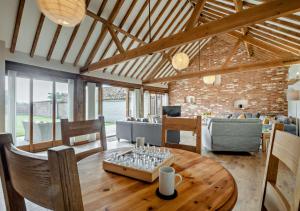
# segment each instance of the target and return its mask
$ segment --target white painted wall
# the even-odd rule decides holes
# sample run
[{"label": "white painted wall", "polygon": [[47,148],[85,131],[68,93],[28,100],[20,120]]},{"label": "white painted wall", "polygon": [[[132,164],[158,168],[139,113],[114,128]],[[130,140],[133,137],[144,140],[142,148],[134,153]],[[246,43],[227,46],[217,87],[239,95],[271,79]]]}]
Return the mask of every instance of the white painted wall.
[{"label": "white painted wall", "polygon": [[5,45],[4,41],[0,41],[0,133],[3,132],[5,132]]},{"label": "white painted wall", "polygon": [[[298,117],[299,119],[300,115],[300,101],[289,101],[288,104],[288,114],[289,116]],[[290,79],[296,78],[298,71],[300,74],[300,65],[294,65],[290,67],[288,77]],[[288,87],[290,89],[300,90],[300,81],[297,82],[297,83]],[[296,112],[297,110],[297,114]]]}]

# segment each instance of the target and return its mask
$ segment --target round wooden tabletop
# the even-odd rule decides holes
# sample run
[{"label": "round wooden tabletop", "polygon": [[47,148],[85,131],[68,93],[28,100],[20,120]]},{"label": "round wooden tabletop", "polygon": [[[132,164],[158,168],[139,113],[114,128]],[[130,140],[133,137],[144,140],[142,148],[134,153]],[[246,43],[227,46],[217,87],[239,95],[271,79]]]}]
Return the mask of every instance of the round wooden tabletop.
[{"label": "round wooden tabletop", "polygon": [[[194,153],[177,149],[170,149],[175,156],[175,161],[172,167],[183,176],[183,182],[177,188],[178,194],[177,198],[169,201],[163,200],[156,196],[155,191],[158,186],[158,179],[151,184],[133,179],[127,177],[104,171],[102,167],[102,162],[103,158],[108,156],[114,151],[108,151],[96,154],[84,159],[78,163],[78,167],[84,206],[85,210],[125,210],[129,211],[134,210],[231,210],[235,205],[237,198],[237,188],[233,177],[224,167],[215,161],[207,157]],[[129,150],[124,148],[117,151]]]}]

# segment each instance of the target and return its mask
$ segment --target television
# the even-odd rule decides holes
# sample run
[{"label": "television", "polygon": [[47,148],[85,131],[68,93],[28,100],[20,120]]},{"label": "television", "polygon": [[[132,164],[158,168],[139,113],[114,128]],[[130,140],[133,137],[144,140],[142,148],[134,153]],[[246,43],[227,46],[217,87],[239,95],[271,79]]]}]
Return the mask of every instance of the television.
[{"label": "television", "polygon": [[181,106],[163,106],[163,115],[166,115],[172,117],[177,117],[181,116]]}]

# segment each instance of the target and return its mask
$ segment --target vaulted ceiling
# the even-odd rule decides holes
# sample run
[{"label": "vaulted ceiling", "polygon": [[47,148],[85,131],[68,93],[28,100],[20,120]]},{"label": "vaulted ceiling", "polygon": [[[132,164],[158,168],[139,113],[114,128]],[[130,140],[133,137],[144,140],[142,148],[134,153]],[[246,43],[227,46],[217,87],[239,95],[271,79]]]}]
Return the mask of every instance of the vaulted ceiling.
[{"label": "vaulted ceiling", "polygon": [[[58,60],[62,63],[70,63],[80,67],[87,66],[119,54],[124,54],[128,51],[148,44],[200,25],[208,23],[270,1],[246,0],[206,0],[205,4],[198,6],[203,0],[198,1],[178,0],[167,1],[163,0],[87,0],[87,14],[81,24],[73,28],[62,27],[52,22],[43,16],[38,9],[34,0],[1,0],[0,13],[0,40],[6,41],[6,47],[11,49],[12,53],[16,51],[24,52],[32,57],[41,56],[48,60]],[[289,56],[300,56],[300,9],[294,13],[288,14],[231,31],[225,32],[239,41],[244,44],[250,57],[254,54],[253,47],[262,49],[278,58]],[[205,38],[158,52],[145,55],[126,61],[95,70],[111,74],[144,80],[181,75],[178,71],[171,67],[171,58],[177,52],[186,52],[192,60],[199,51],[199,46],[204,47],[210,40],[209,36]],[[197,15],[196,21],[191,24],[190,20],[195,14],[196,9],[202,12]],[[149,1],[150,3],[150,23],[149,27]]]}]

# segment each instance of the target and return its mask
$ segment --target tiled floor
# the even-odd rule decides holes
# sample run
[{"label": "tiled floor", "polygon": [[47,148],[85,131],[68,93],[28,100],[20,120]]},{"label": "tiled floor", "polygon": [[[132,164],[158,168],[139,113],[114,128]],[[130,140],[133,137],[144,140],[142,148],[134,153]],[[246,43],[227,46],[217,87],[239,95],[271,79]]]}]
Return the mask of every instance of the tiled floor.
[{"label": "tiled floor", "polygon": [[[229,170],[235,179],[237,183],[238,189],[238,200],[234,210],[239,211],[252,211],[259,210],[259,202],[261,194],[261,190],[265,165],[266,159],[266,154],[261,152],[256,153],[252,154],[244,153],[246,154],[219,154],[203,151],[202,155],[210,157],[220,162],[223,166]],[[280,166],[280,172],[278,176],[279,188],[286,192],[290,197],[291,193],[291,188],[295,184],[289,183],[292,179],[289,173],[283,166]],[[117,142],[114,138],[110,138],[108,144],[108,148],[111,149],[130,146],[131,144],[124,140]],[[41,211],[45,209],[39,207],[29,202],[28,201],[27,207],[29,211]],[[182,138],[185,143],[194,143],[193,138],[188,134],[183,134]],[[3,195],[0,195],[0,210],[4,210],[4,204]]]}]

